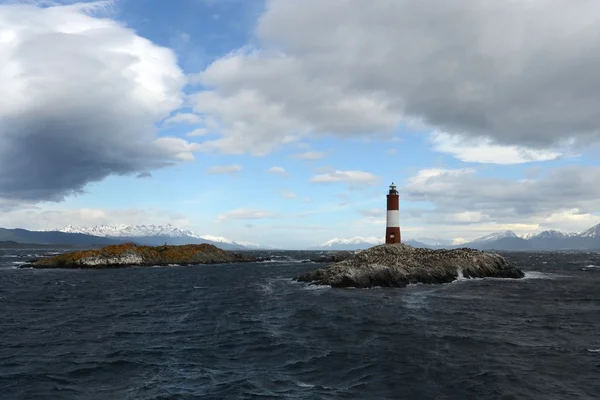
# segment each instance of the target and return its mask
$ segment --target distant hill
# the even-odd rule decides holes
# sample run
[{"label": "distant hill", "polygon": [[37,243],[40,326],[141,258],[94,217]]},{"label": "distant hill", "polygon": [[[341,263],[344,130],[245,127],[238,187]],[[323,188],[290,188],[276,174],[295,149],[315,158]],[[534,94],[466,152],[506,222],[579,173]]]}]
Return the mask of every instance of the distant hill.
[{"label": "distant hill", "polygon": [[68,244],[50,244],[28,243],[21,243],[13,241],[0,241],[0,249],[69,249],[85,247],[86,248],[97,247],[101,247],[104,245],[86,245],[80,246]]},{"label": "distant hill", "polygon": [[[345,250],[360,250],[367,249],[376,245],[385,243],[382,237],[354,237],[352,238],[335,238],[327,241],[317,246],[310,248],[310,250],[323,250],[321,251],[332,250],[338,251]],[[424,243],[413,240],[408,240],[403,242],[416,248],[417,247],[430,248],[433,246],[429,246]]]},{"label": "distant hill", "polygon": [[88,246],[116,244],[123,243],[123,241],[102,237],[76,233],[67,233],[55,231],[31,231],[23,229],[12,229],[0,228],[0,241],[10,241],[25,244],[60,245]]},{"label": "distant hill", "polygon": [[164,225],[132,225],[120,224],[118,225],[99,225],[87,227],[77,227],[70,225],[58,230],[63,233],[92,235],[122,241],[133,242],[138,244],[155,246],[160,245],[208,244],[214,245],[222,249],[229,250],[269,249],[262,246],[246,243],[242,244],[223,237],[208,235],[199,235],[190,230],[182,230],[170,224]]},{"label": "distant hill", "polygon": [[5,248],[22,244],[55,245],[78,247],[93,247],[132,242],[142,245],[159,246],[157,245],[211,244],[225,250],[269,250],[275,248],[249,243],[240,243],[221,237],[208,235],[200,236],[189,230],[181,230],[171,225],[103,225],[88,227],[75,227],[70,225],[61,229],[41,231],[32,231],[24,229],[12,229],[0,228],[0,242],[6,242]]},{"label": "distant hill", "polygon": [[485,250],[529,251],[583,250],[600,250],[600,223],[585,231],[578,233],[565,233],[554,230],[548,230],[532,235],[528,235],[520,237],[511,231],[506,231],[494,233],[463,244],[461,247],[468,247]]},{"label": "distant hill", "polygon": [[[600,223],[580,233],[565,233],[554,230],[549,230],[531,235],[519,236],[510,230],[492,233],[462,244],[453,244],[449,241],[432,239],[426,239],[422,242],[417,240],[403,240],[403,243],[416,247],[437,249],[444,248],[449,249],[467,247],[482,250],[527,251],[587,250],[592,251],[600,251]],[[383,243],[383,238],[375,237],[364,238],[360,237],[352,238],[338,238],[332,239],[318,246],[313,247],[314,250],[350,250],[365,249]]]}]

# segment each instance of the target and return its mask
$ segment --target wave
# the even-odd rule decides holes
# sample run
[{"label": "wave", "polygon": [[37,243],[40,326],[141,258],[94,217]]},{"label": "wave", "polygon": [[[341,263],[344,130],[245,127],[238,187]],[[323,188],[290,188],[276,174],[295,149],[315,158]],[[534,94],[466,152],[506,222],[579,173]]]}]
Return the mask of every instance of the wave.
[{"label": "wave", "polygon": [[523,279],[545,279],[552,280],[562,278],[572,278],[570,277],[572,276],[553,273],[549,273],[537,271],[523,271],[525,275]]},{"label": "wave", "polygon": [[323,290],[330,289],[333,287],[329,285],[320,285],[310,284],[300,283],[303,285],[302,290],[313,291],[319,291]]},{"label": "wave", "polygon": [[600,269],[600,266],[595,265],[591,264],[589,265],[587,265],[581,268],[581,270],[585,271],[591,269]]},{"label": "wave", "polygon": [[314,263],[315,262],[309,259],[301,259],[285,258],[281,258],[279,259],[273,259],[258,261],[256,262],[261,264],[278,263],[286,263],[284,264],[293,263]]},{"label": "wave", "polygon": [[588,352],[595,353],[600,353],[600,349],[587,349]]}]

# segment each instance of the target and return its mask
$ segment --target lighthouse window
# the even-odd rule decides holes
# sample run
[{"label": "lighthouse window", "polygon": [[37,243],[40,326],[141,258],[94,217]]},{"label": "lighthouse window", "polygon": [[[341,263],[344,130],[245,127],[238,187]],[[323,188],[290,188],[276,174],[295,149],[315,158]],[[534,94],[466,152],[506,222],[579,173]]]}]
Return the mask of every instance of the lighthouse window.
[{"label": "lighthouse window", "polygon": [[390,238],[394,238],[395,237],[394,234],[390,234]]}]

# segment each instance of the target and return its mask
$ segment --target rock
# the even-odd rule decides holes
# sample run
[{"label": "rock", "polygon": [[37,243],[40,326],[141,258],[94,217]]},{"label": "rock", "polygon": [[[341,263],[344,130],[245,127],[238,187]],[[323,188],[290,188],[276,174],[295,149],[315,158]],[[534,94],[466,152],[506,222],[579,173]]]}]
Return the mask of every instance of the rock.
[{"label": "rock", "polygon": [[321,255],[317,257],[312,258],[310,261],[317,263],[324,263],[337,262],[345,260],[355,255],[355,251],[339,251],[341,252],[330,253]]},{"label": "rock", "polygon": [[34,268],[108,268],[134,266],[185,265],[206,264],[255,261],[254,257],[239,254],[226,251],[209,244],[170,246],[139,246],[133,243],[111,245],[95,250],[85,250],[61,254],[56,256],[35,261],[21,267]]},{"label": "rock", "polygon": [[524,278],[524,273],[512,265],[503,257],[497,254],[466,248],[450,250],[433,250],[421,248],[416,248],[403,244],[387,244],[373,247],[369,249],[359,252],[351,258],[332,264],[325,268],[315,270],[294,279],[298,281],[337,287],[351,287],[364,288],[376,286],[387,287],[403,287],[410,283],[447,283],[455,280],[461,275],[466,278],[492,277],[503,278]]}]

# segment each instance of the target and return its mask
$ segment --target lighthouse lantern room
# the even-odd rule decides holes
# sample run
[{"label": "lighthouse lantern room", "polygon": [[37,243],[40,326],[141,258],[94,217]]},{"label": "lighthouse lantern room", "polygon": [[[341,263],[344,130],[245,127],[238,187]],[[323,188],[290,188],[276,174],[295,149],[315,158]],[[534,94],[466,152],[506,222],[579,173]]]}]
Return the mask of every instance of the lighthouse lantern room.
[{"label": "lighthouse lantern room", "polygon": [[401,243],[401,237],[399,219],[399,194],[393,181],[389,188],[389,192],[387,196],[387,211],[386,232],[385,243],[388,244]]}]

